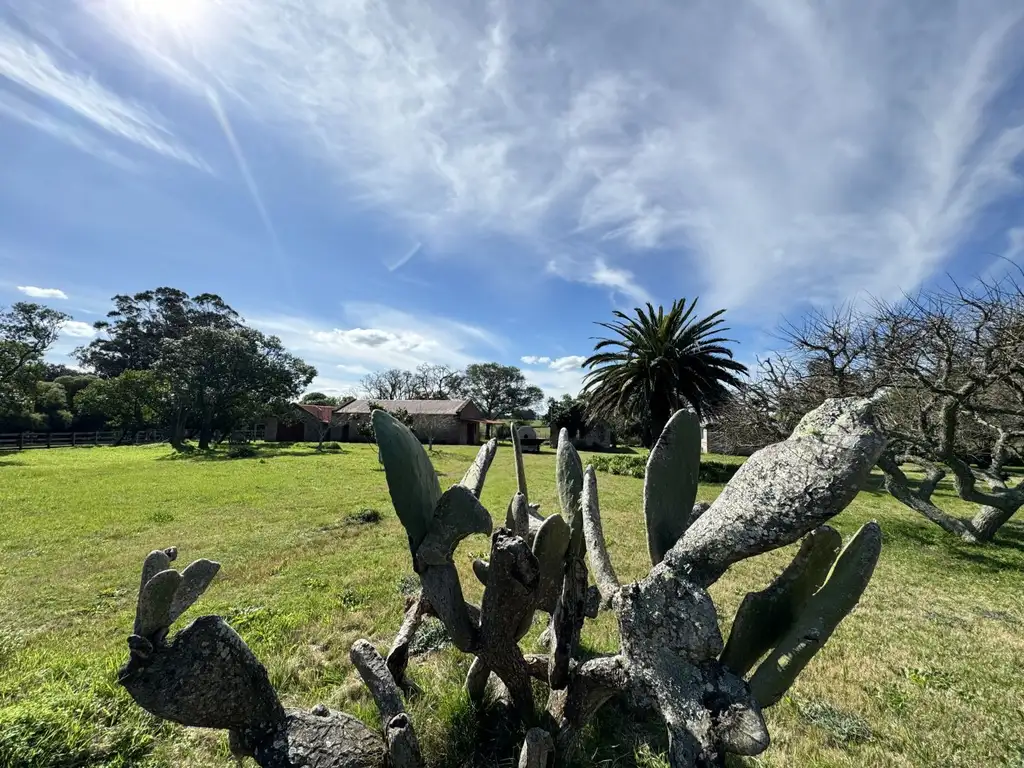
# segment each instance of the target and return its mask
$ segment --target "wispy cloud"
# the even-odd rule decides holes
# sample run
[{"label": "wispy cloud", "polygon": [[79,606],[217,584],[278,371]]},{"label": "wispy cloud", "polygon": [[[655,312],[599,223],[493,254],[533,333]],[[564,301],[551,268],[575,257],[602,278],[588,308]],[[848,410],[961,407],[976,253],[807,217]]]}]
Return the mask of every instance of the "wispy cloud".
[{"label": "wispy cloud", "polygon": [[64,300],[68,299],[68,295],[63,290],[54,288],[45,288],[33,286],[17,286],[17,290],[26,295],[33,298],[39,298],[60,299]]},{"label": "wispy cloud", "polygon": [[482,329],[449,319],[422,313],[414,315],[382,305],[350,303],[343,306],[342,316],[335,324],[320,324],[298,317],[259,317],[257,312],[247,316],[252,323],[263,330],[280,336],[288,348],[317,367],[321,375],[312,386],[321,388],[324,377],[330,379],[332,389],[345,390],[358,386],[359,379],[368,372],[391,368],[413,370],[422,363],[445,364],[460,369],[473,362],[496,358],[503,348],[503,340]]},{"label": "wispy cloud", "polygon": [[[254,205],[276,253],[283,266],[287,266],[287,259],[270,216],[244,154],[230,123],[226,112],[216,91],[208,85],[205,89],[205,96],[230,148]],[[289,280],[290,270],[286,269],[283,275]]]},{"label": "wispy cloud", "polygon": [[1007,91],[1024,63],[1020,0],[936,4],[931,0],[848,3],[783,2],[625,4],[601,0],[564,8],[533,0],[483,3],[391,2],[340,4],[326,0],[231,0],[217,5],[216,34],[183,53],[121,18],[111,22],[124,39],[193,77],[213,77],[271,125],[320,158],[353,200],[381,207],[406,223],[412,237],[426,242],[476,231],[513,235],[533,245],[523,257],[577,242],[606,254],[603,268],[559,271],[561,275],[640,300],[645,251],[678,254],[660,279],[657,294],[703,293],[715,304],[759,310],[913,287],[944,264],[991,204],[1019,190],[1024,137],[1021,113],[1007,109]]},{"label": "wispy cloud", "polygon": [[[37,108],[17,117],[81,149],[95,146],[95,141],[85,130],[86,126],[176,161],[181,162],[201,170],[210,170],[204,161],[177,141],[161,119],[140,105],[123,98],[101,84],[67,51],[52,45],[47,47],[0,20],[0,86],[12,83],[44,100],[47,106],[63,112],[45,117]],[[7,93],[3,112],[8,114],[20,105]]]},{"label": "wispy cloud", "polygon": [[652,300],[651,296],[637,281],[634,274],[628,269],[609,266],[604,258],[599,257],[590,262],[581,264],[565,258],[549,260],[546,268],[549,273],[568,280],[608,289],[614,301],[624,299],[636,303],[645,303]]},{"label": "wispy cloud", "polygon": [[387,266],[388,270],[393,272],[405,265],[414,257],[419,253],[423,246],[422,242],[417,242],[393,263]]},{"label": "wispy cloud", "polygon": [[96,331],[90,323],[72,320],[65,323],[62,329],[62,333],[68,336],[79,338],[91,338],[96,335]]},{"label": "wispy cloud", "polygon": [[65,121],[56,118],[27,101],[7,92],[0,91],[0,116],[21,122],[45,133],[79,150],[127,170],[134,170],[136,165],[119,153],[105,146],[100,140]]}]

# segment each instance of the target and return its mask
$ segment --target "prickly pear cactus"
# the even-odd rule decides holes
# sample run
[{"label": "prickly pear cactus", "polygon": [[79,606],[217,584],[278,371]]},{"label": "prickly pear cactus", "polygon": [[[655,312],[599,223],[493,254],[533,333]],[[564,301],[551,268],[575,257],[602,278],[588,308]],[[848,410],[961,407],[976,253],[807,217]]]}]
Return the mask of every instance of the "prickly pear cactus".
[{"label": "prickly pear cactus", "polygon": [[[171,624],[198,599],[217,573],[218,564],[201,559],[180,573],[170,567],[177,551],[157,550],[145,558],[129,658],[119,679],[139,704],[155,714],[188,725],[228,729],[235,754],[252,756],[263,768],[420,768],[423,759],[402,698],[418,691],[406,674],[411,640],[424,616],[438,616],[459,649],[473,656],[466,679],[467,693],[476,702],[490,693],[513,721],[530,728],[519,754],[520,766],[569,765],[578,735],[601,706],[613,697],[659,711],[668,732],[668,763],[674,768],[722,766],[726,754],[757,755],[771,743],[762,710],[778,701],[861,598],[879,556],[882,532],[874,522],[863,527],[841,553],[839,535],[824,523],[845,508],[885,446],[868,400],[833,400],[807,415],[790,439],[753,455],[711,506],[694,506],[700,439],[692,414],[675,413],[651,454],[643,493],[652,568],[644,578],[622,586],[611,561],[602,529],[596,474],[581,461],[563,431],[555,462],[560,512],[544,519],[528,501],[521,451],[512,437],[519,491],[511,500],[504,527],[496,528],[479,498],[497,443],[485,445],[461,483],[443,492],[426,452],[408,429],[381,410],[372,415],[391,498],[405,532],[422,592],[411,600],[387,660],[364,640],[352,646],[351,658],[381,711],[380,733],[350,716],[318,707],[308,712],[284,710],[263,668],[238,634],[217,616],[203,616],[168,640]],[[740,606],[726,645],[708,588],[737,561],[804,539],[796,558],[766,589],[749,594]],[[599,606],[615,611],[621,644],[616,654],[581,659],[579,644],[584,618]],[[472,565],[485,590],[479,607],[465,600],[455,562],[460,541],[471,535],[490,535],[490,557]],[[537,610],[550,613],[550,653],[524,655],[519,643]],[[536,712],[531,677],[550,690],[545,713]],[[588,555],[598,584],[589,587]]]}]

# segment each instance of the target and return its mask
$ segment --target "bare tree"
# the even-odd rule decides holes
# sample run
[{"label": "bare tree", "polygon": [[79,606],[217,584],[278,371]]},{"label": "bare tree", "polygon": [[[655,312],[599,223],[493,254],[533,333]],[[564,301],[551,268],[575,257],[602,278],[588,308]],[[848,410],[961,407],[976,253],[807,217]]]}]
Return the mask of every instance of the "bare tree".
[{"label": "bare tree", "polygon": [[371,373],[364,377],[360,383],[368,398],[374,400],[395,400],[410,399],[415,396],[414,375],[410,372],[395,368]]},{"label": "bare tree", "polygon": [[[955,285],[950,289],[923,293],[897,303],[876,303],[877,332],[874,352],[875,364],[886,371],[891,389],[882,410],[893,445],[878,463],[886,474],[886,487],[894,497],[948,531],[969,542],[987,541],[1024,503],[1024,482],[1012,483],[1003,469],[1008,459],[1020,453],[1024,434],[1024,292],[1015,280],[1008,278],[967,288]],[[959,498],[980,508],[970,521],[944,512],[931,498],[937,484],[949,470]],[[899,464],[912,463],[924,469],[926,479],[914,490]],[[988,442],[987,466],[972,466],[967,448]]]},{"label": "bare tree", "polygon": [[452,423],[452,417],[439,414],[423,414],[418,417],[415,422],[415,430],[421,438],[428,442],[429,450],[433,451],[435,440],[447,433],[451,427]]},{"label": "bare tree", "polygon": [[870,317],[848,305],[831,310],[812,310],[798,322],[785,322],[776,336],[787,345],[784,350],[759,360],[752,377],[719,412],[716,423],[728,443],[743,449],[753,450],[783,439],[790,434],[801,418],[829,398],[872,395],[882,383],[871,357],[874,342],[873,325]]},{"label": "bare tree", "polygon": [[445,365],[436,365],[425,363],[419,366],[411,376],[413,397],[420,399],[444,400],[455,399],[464,395],[465,387],[465,375],[460,371]]}]

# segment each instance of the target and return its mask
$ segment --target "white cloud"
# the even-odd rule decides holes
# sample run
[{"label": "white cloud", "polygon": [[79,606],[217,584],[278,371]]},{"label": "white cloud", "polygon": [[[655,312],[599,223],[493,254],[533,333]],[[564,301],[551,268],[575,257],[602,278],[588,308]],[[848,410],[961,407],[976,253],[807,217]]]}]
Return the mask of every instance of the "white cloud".
[{"label": "white cloud", "polygon": [[77,338],[90,338],[96,335],[96,331],[90,323],[72,320],[65,323],[62,330],[62,334]]},{"label": "white cloud", "polygon": [[328,385],[339,392],[358,388],[360,379],[369,372],[390,368],[413,370],[422,363],[445,364],[460,369],[469,364],[499,357],[503,349],[503,340],[482,329],[449,319],[423,314],[413,315],[381,305],[350,303],[343,306],[344,321],[328,326],[297,317],[259,317],[257,313],[245,313],[251,323],[262,330],[280,336],[288,349],[317,367],[321,375],[313,382],[313,389],[326,389]]},{"label": "white cloud", "polygon": [[520,358],[521,362],[528,365],[532,365],[547,364],[551,362],[551,357],[527,355]]},{"label": "white cloud", "polygon": [[69,298],[64,291],[54,288],[42,288],[34,286],[17,286],[18,290],[29,297],[38,298],[61,299],[65,300]]},{"label": "white cloud", "polygon": [[911,287],[942,267],[991,203],[1009,198],[1021,187],[1016,165],[1024,154],[1023,113],[1008,109],[1007,89],[1024,61],[1020,0],[936,4],[931,0],[819,3],[789,2],[625,4],[602,0],[557,9],[539,0],[481,3],[416,0],[351,4],[322,0],[255,0],[217,4],[213,33],[185,47],[124,14],[106,16],[113,29],[181,83],[213,78],[263,121],[318,157],[356,201],[381,207],[405,223],[416,240],[494,232],[526,239],[540,252],[564,251],[581,264],[576,248],[600,248],[606,260],[578,270],[561,266],[557,273],[641,301],[647,296],[637,281],[645,250],[674,255],[670,270],[660,261],[658,295],[709,294],[710,303],[754,311]]},{"label": "white cloud", "polygon": [[[61,110],[84,122],[89,126],[163,156],[203,170],[209,170],[205,163],[176,140],[160,118],[141,106],[123,98],[101,84],[66,49],[53,45],[48,47],[0,20],[0,77],[46,100],[48,106]],[[67,119],[46,115],[35,107],[18,118],[93,154],[103,154],[91,135],[80,126]],[[9,101],[0,111],[10,115],[14,101]],[[114,153],[107,159],[113,159],[118,156]]]},{"label": "white cloud", "polygon": [[565,372],[580,369],[587,357],[579,355],[571,355],[569,356],[560,357],[550,361],[550,369]]}]

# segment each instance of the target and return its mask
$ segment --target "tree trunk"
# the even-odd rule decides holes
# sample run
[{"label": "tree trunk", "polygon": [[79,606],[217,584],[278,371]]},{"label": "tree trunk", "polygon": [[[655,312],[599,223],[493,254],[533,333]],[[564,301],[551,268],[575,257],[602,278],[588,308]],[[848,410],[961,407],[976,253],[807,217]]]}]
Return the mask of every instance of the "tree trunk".
[{"label": "tree trunk", "polygon": [[1017,502],[1004,508],[999,508],[992,506],[983,506],[973,519],[970,525],[977,540],[983,542],[990,542],[996,533],[1024,504],[1024,500],[1017,500]]},{"label": "tree trunk", "polygon": [[971,524],[946,513],[931,502],[914,493],[908,485],[906,476],[896,462],[890,458],[882,457],[877,463],[885,475],[885,488],[892,496],[909,508],[919,513],[948,532],[957,536],[967,543],[979,543]]},{"label": "tree trunk", "polygon": [[183,413],[180,407],[175,415],[175,419],[171,430],[170,443],[176,451],[181,452],[184,448],[184,428]]}]

